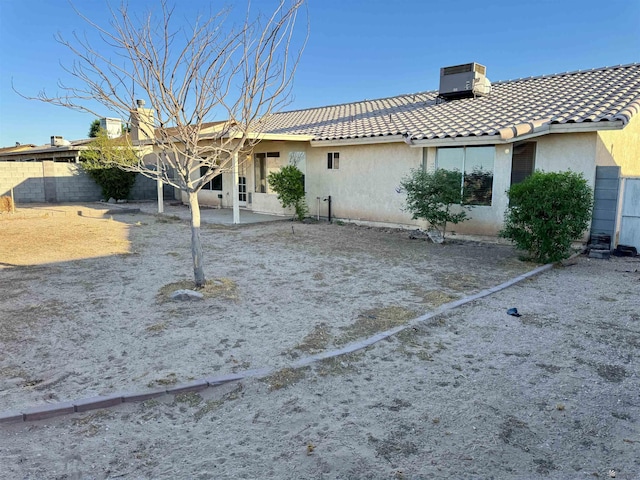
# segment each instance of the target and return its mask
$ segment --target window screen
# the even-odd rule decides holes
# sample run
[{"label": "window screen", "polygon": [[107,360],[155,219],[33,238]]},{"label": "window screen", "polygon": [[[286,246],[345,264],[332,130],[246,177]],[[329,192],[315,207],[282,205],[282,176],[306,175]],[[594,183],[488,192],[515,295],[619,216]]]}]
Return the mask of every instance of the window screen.
[{"label": "window screen", "polygon": [[534,172],[535,164],[536,142],[526,142],[514,146],[513,151],[512,160],[511,183],[513,185],[521,182],[524,180]]}]

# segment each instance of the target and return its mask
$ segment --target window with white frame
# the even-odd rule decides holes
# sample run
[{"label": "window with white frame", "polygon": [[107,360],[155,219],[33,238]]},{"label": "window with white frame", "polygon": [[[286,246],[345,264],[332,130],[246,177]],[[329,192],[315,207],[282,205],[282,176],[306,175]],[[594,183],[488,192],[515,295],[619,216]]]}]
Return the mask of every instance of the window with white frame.
[{"label": "window with white frame", "polygon": [[329,152],[327,155],[327,168],[330,169],[339,169],[339,161],[340,157],[339,152]]},{"label": "window with white frame", "polygon": [[442,147],[437,149],[436,167],[452,171],[457,171],[461,173],[461,195],[462,203],[470,205],[490,206],[492,202],[493,178],[495,150],[495,146],[481,146],[479,147]]}]

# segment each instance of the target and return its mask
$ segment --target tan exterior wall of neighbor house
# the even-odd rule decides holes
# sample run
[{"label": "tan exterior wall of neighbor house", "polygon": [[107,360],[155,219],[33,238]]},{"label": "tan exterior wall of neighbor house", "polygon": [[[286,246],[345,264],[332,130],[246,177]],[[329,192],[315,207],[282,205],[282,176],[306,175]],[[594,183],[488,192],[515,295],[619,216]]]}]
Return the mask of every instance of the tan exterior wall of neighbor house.
[{"label": "tan exterior wall of neighbor house", "polygon": [[[328,203],[322,200],[331,195],[333,217],[350,221],[360,221],[398,225],[410,225],[415,224],[410,214],[402,210],[405,196],[397,191],[403,178],[409,174],[412,168],[422,168],[422,149],[410,147],[404,143],[388,143],[388,144],[323,147],[313,147],[307,150],[307,199],[311,215],[326,217],[328,213]],[[339,169],[327,169],[327,154],[331,152],[339,152]],[[318,213],[318,203],[317,196],[321,199]]]},{"label": "tan exterior wall of neighbor house", "polygon": [[640,116],[636,115],[623,130],[602,131],[597,133],[596,161],[598,166],[621,166],[621,176],[640,176]]}]

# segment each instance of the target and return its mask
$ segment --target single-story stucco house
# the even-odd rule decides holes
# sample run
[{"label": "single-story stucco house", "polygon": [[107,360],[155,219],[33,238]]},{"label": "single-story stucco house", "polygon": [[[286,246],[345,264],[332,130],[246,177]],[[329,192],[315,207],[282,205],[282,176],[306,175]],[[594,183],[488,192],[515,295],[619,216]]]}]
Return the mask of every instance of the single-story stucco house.
[{"label": "single-story stucco house", "polygon": [[[439,90],[273,114],[262,119],[258,142],[251,153],[238,161],[237,182],[227,170],[210,181],[198,194],[200,205],[230,207],[234,204],[258,213],[287,214],[268,184],[267,174],[293,162],[305,173],[305,190],[311,215],[367,224],[414,228],[427,226],[404,210],[405,198],[400,182],[414,169],[457,169],[464,173],[463,192],[474,204],[467,221],[455,226],[456,233],[495,235],[502,227],[509,187],[537,169],[547,171],[572,171],[582,173],[597,194],[593,225],[611,235],[612,240],[640,246],[640,202],[633,201],[640,193],[640,175],[640,63],[490,83],[483,65],[473,63],[441,68]],[[83,144],[60,142],[53,136],[51,146],[7,149],[0,156],[0,171],[16,172],[11,161],[42,160],[43,167],[60,166],[60,160],[74,163]],[[140,148],[152,148],[154,132],[153,112],[141,100],[132,112],[131,137]],[[205,123],[200,131],[202,141],[215,137],[217,129],[226,122]],[[184,194],[164,189],[184,201]],[[627,189],[620,180],[632,179]],[[33,190],[39,192],[44,187],[34,184]],[[597,175],[609,168],[600,181]],[[48,158],[53,154],[67,158]],[[38,173],[47,180],[49,174]],[[23,176],[35,176],[27,171]]]},{"label": "single-story stucco house", "polygon": [[[457,233],[494,235],[501,228],[507,203],[506,192],[511,184],[521,181],[534,170],[579,172],[595,187],[597,166],[615,166],[624,177],[640,176],[640,63],[490,83],[485,77],[485,67],[474,63],[441,69],[440,90],[273,114],[264,121],[263,138],[249,157],[240,161],[239,198],[242,207],[253,211],[280,214],[284,212],[266,180],[268,173],[294,161],[305,173],[307,200],[312,215],[327,216],[330,195],[333,218],[377,225],[424,227],[424,223],[414,220],[404,209],[404,195],[399,187],[402,179],[413,169],[459,168],[466,176],[482,173],[484,189],[474,195],[476,205],[469,213],[470,219],[454,227]],[[224,173],[199,194],[201,204],[232,206],[232,181],[230,173]]]}]

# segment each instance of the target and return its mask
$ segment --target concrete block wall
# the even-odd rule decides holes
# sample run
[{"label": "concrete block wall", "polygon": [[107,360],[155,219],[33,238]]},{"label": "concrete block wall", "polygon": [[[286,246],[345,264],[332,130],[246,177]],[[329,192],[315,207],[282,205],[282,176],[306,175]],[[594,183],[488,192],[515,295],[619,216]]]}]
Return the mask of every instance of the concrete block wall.
[{"label": "concrete block wall", "polygon": [[71,163],[54,163],[54,173],[56,189],[56,202],[63,202],[90,201],[98,201],[102,199],[101,190],[99,186],[85,173],[79,164]]},{"label": "concrete block wall", "polygon": [[155,180],[149,178],[142,175],[138,174],[130,195],[132,199],[141,200],[152,200],[157,198],[157,185]]},{"label": "concrete block wall", "polygon": [[[46,161],[48,162],[0,162],[0,196],[10,195],[12,186],[14,190],[14,198],[17,203],[76,202],[98,201],[102,199],[101,189],[83,170],[79,164]],[[150,200],[156,198],[156,184],[154,180],[138,175],[131,194],[131,200]]]},{"label": "concrete block wall", "polygon": [[44,202],[44,196],[43,164],[40,162],[0,162],[0,196],[10,196],[12,187],[14,190],[14,197],[16,201],[29,202]]}]

